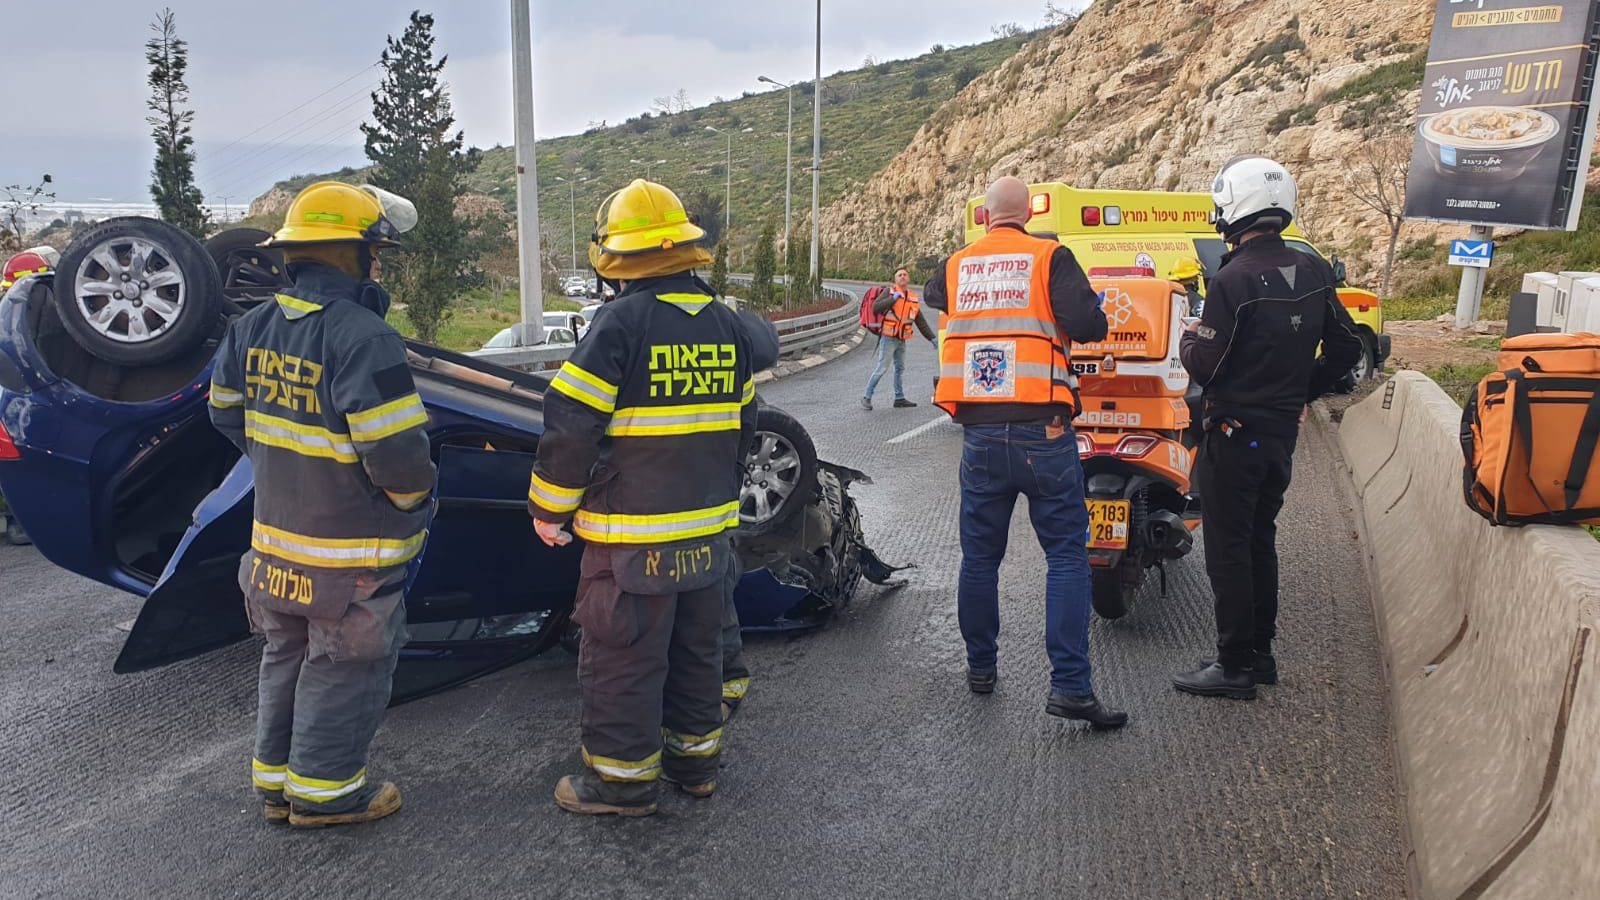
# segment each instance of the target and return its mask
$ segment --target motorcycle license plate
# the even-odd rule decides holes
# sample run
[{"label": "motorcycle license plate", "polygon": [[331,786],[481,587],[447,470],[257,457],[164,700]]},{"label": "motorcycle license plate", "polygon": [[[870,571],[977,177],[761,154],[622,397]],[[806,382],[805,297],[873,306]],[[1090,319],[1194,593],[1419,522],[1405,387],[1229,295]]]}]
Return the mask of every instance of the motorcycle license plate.
[{"label": "motorcycle license plate", "polygon": [[1088,504],[1090,523],[1088,548],[1095,549],[1124,550],[1128,545],[1131,505],[1130,501],[1102,501],[1090,500]]}]

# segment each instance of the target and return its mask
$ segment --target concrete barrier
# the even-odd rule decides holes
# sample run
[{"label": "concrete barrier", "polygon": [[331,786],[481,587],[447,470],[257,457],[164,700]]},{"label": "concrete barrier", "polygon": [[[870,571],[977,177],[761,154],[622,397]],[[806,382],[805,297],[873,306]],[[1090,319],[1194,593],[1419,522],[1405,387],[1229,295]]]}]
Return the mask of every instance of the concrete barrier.
[{"label": "concrete barrier", "polygon": [[1403,371],[1366,401],[1346,411],[1339,438],[1358,493],[1392,684],[1393,705],[1414,853],[1411,872],[1422,897],[1431,898],[1600,898],[1600,646],[1600,543],[1578,528],[1494,528],[1466,507],[1462,494],[1459,407],[1433,382],[1417,373]]}]

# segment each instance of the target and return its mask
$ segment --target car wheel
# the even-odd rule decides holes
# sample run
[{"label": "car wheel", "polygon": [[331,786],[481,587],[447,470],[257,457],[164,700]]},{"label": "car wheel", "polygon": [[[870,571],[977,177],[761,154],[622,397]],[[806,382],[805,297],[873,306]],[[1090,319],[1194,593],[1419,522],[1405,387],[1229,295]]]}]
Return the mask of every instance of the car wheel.
[{"label": "car wheel", "polygon": [[154,366],[195,350],[215,330],[221,310],[220,280],[215,266],[198,241],[169,224],[145,218],[117,218],[98,224],[72,243],[64,253],[54,281],[56,306],[63,326],[79,346],[101,360],[125,366]]},{"label": "car wheel", "polygon": [[1361,355],[1351,374],[1357,383],[1367,380],[1375,376],[1376,372],[1375,357],[1375,342],[1371,336],[1363,334],[1361,338],[1362,348]]},{"label": "car wheel", "polygon": [[219,273],[224,297],[231,301],[268,299],[290,284],[281,250],[264,248],[258,246],[271,237],[270,233],[256,228],[234,228],[217,233],[203,244]]},{"label": "car wheel", "polygon": [[817,486],[817,457],[813,441],[803,426],[789,414],[772,407],[762,406],[759,411],[754,447],[746,458],[744,481],[740,499],[740,533],[749,536],[766,534],[786,524],[810,502]]}]

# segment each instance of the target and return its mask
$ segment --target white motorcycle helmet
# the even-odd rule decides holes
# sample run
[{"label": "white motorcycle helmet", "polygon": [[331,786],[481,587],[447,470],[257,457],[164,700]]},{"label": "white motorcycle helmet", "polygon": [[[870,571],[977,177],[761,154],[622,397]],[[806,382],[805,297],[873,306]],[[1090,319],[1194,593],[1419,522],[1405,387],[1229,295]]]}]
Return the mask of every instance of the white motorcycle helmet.
[{"label": "white motorcycle helmet", "polygon": [[1251,229],[1274,228],[1281,231],[1295,218],[1297,207],[1298,194],[1295,180],[1281,164],[1262,156],[1246,155],[1235,157],[1227,162],[1215,178],[1212,189],[1212,196],[1216,209],[1216,229],[1230,242]]}]

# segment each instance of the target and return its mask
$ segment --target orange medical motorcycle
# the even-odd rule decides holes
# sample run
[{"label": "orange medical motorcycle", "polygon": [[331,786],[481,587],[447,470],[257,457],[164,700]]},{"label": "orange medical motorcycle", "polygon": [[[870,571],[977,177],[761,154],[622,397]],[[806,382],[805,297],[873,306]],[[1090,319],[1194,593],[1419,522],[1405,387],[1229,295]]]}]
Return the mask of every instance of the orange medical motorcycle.
[{"label": "orange medical motorcycle", "polygon": [[1166,593],[1165,561],[1181,558],[1194,549],[1193,531],[1199,527],[1198,505],[1189,499],[1195,442],[1191,432],[1190,379],[1179,358],[1179,343],[1190,304],[1182,285],[1155,277],[1153,269],[1091,269],[1091,283],[1102,299],[1110,330],[1105,341],[1072,347],[1072,364],[1080,382],[1082,411],[1074,422],[1085,475],[1090,522],[1088,547],[1091,567],[1093,608],[1104,619],[1124,617],[1150,569],[1158,569]]}]

